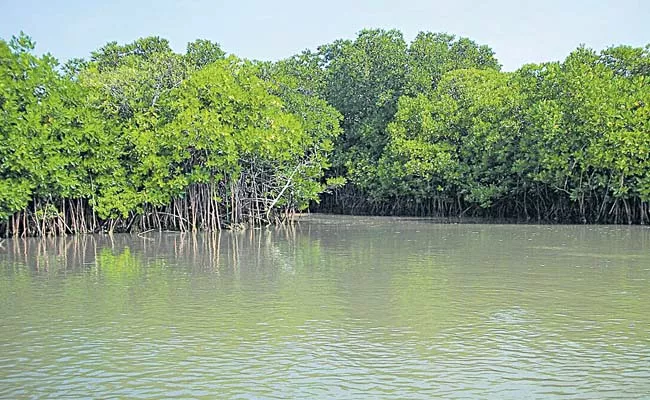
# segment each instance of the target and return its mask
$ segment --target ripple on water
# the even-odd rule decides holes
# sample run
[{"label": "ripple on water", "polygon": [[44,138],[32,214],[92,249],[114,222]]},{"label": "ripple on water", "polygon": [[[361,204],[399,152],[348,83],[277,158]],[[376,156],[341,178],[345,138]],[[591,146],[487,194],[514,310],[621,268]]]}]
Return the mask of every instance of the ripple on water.
[{"label": "ripple on water", "polygon": [[[163,398],[489,398],[508,399],[531,398],[646,398],[650,390],[650,236],[648,231],[591,227],[550,227],[494,225],[437,225],[423,220],[343,219],[320,217],[314,223],[303,222],[292,231],[271,230],[191,238],[164,234],[152,241],[126,236],[86,238],[86,242],[63,242],[48,261],[52,272],[34,269],[37,253],[31,254],[29,240],[16,254],[0,255],[0,398]],[[83,265],[66,264],[83,258]]]}]

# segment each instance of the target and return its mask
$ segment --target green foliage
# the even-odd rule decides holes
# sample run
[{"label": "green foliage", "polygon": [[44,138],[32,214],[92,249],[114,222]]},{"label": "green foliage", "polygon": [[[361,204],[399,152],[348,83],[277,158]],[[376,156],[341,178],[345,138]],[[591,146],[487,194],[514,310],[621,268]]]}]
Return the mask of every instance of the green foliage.
[{"label": "green foliage", "polygon": [[301,210],[324,199],[325,210],[429,214],[465,214],[595,222],[650,222],[650,47],[613,46],[599,53],[580,46],[562,62],[525,66],[513,73],[503,73],[490,47],[448,34],[422,32],[408,45],[399,30],[362,30],[354,40],[340,40],[275,63],[250,62],[226,55],[217,43],[201,39],[188,44],[185,55],[174,53],[165,39],[149,36],[124,45],[111,41],[85,59],[72,59],[61,66],[51,55],[34,56],[34,42],[24,34],[0,43],[0,221],[0,233],[42,234],[122,229],[218,229],[243,223],[266,224],[286,211]]},{"label": "green foliage", "polygon": [[289,162],[300,155],[300,143],[306,140],[304,129],[295,116],[285,112],[281,100],[269,92],[269,85],[256,76],[256,70],[251,64],[232,57],[227,60],[216,62],[192,75],[176,92],[177,99],[174,106],[178,112],[169,127],[182,142],[175,142],[187,150],[186,156],[192,160],[193,176],[200,181],[216,176],[231,176],[240,174],[243,164],[250,163],[268,164]]},{"label": "green foliage", "polygon": [[382,184],[372,192],[373,197],[384,201],[404,197],[420,201],[440,197],[461,199],[465,207],[498,210],[500,215],[528,216],[536,214],[540,219],[557,218],[587,221],[618,220],[619,213],[624,211],[626,220],[647,221],[647,213],[650,142],[648,119],[647,49],[611,48],[599,54],[581,47],[569,55],[564,62],[525,66],[515,73],[502,73],[492,67],[485,69],[461,69],[448,72],[436,83],[435,90],[400,99],[398,111],[388,130],[390,139],[380,162],[379,174]]},{"label": "green foliage", "polygon": [[330,167],[329,159],[333,148],[333,144],[342,131],[339,124],[342,118],[340,113],[317,94],[324,84],[323,71],[319,68],[317,59],[313,54],[306,52],[299,56],[270,65],[260,66],[260,74],[273,85],[271,90],[283,101],[285,109],[290,112],[300,120],[306,135],[300,143],[302,155],[294,159],[300,163],[299,172],[293,179],[293,185],[290,197],[293,205],[301,210],[307,208],[310,201],[319,201],[319,195],[323,190],[323,186],[319,183],[325,174],[326,168]]},{"label": "green foliage", "polygon": [[167,40],[159,37],[149,37],[139,39],[130,44],[120,45],[116,42],[110,42],[98,50],[91,53],[91,60],[96,66],[99,71],[112,70],[124,65],[128,65],[137,60],[144,61],[148,61],[157,58],[159,54],[171,53],[172,51]]},{"label": "green foliage", "polygon": [[113,155],[107,154],[105,145],[111,140],[105,135],[98,113],[88,107],[86,95],[78,84],[59,75],[56,70],[58,65],[55,59],[48,55],[39,58],[32,55],[33,44],[27,36],[21,35],[8,43],[0,41],[0,56],[3,64],[0,73],[1,97],[0,138],[0,181],[5,188],[0,193],[0,217],[6,217],[27,207],[28,203],[35,198],[51,201],[63,198],[91,197],[92,193],[92,177],[104,169],[105,161]]},{"label": "green foliage", "polygon": [[199,69],[224,58],[225,52],[220,48],[219,44],[203,39],[198,39],[187,44],[186,58],[191,65]]},{"label": "green foliage", "polygon": [[[437,194],[436,190],[431,191],[431,182],[416,182],[420,173],[429,175],[445,161],[445,156],[428,160],[432,149],[421,148],[422,142],[391,140],[396,128],[389,128],[392,121],[408,118],[406,114],[398,115],[398,104],[410,108],[410,100],[422,95],[429,96],[446,72],[467,68],[498,70],[500,66],[489,47],[479,45],[465,37],[457,39],[452,35],[421,32],[409,46],[404,40],[400,32],[393,30],[363,30],[354,41],[339,41],[320,47],[320,70],[325,82],[314,86],[323,95],[325,99],[343,114],[343,134],[336,143],[333,160],[334,166],[333,174],[343,174],[360,193],[374,201],[384,199],[397,194],[406,195],[407,188],[412,184],[420,187],[412,188],[415,192]],[[311,54],[307,53],[301,58],[303,67],[310,66],[310,71],[317,70]],[[407,165],[401,164],[406,153],[411,153],[415,160]],[[320,76],[312,72],[309,76]]]},{"label": "green foliage", "polygon": [[[457,193],[467,202],[478,204],[482,207],[490,207],[496,199],[512,191],[517,179],[511,175],[520,133],[517,91],[512,89],[507,75],[494,70],[485,71],[469,69],[450,72],[440,81],[436,91],[429,97],[421,95],[415,98],[405,97],[400,100],[400,109],[389,129],[391,141],[381,162],[382,191],[375,196],[387,198],[406,195],[421,198],[440,196],[443,191]],[[393,181],[400,181],[400,187],[394,188]]]},{"label": "green foliage", "polygon": [[414,96],[420,93],[428,93],[436,88],[445,73],[455,70],[472,68],[477,69],[487,69],[500,70],[500,65],[494,56],[492,49],[484,45],[480,45],[467,38],[456,38],[452,35],[440,33],[421,32],[410,45],[408,52],[408,63],[409,67],[407,77],[406,92]]},{"label": "green foliage", "polygon": [[381,154],[386,141],[385,131],[396,110],[398,100],[402,93],[405,80],[407,64],[407,46],[401,33],[395,30],[365,30],[360,33],[355,41],[338,41],[320,48],[326,68],[326,81],[324,91],[324,98],[343,114],[343,134],[337,143],[334,161],[336,167],[342,171],[343,167],[348,170],[348,178],[357,186],[364,188],[374,185],[375,165]]},{"label": "green foliage", "polygon": [[[324,190],[321,181],[334,140],[340,132],[338,112],[323,100],[303,91],[294,75],[280,64],[268,68],[232,57],[227,59],[217,44],[201,39],[190,44],[185,55],[175,54],[164,39],[152,36],[123,46],[113,42],[92,53],[89,61],[71,59],[59,73],[57,62],[51,56],[36,57],[31,54],[34,46],[27,36],[21,35],[8,43],[0,41],[0,53],[2,62],[0,102],[2,135],[0,145],[0,219],[24,211],[33,225],[14,226],[13,230],[41,234],[53,228],[40,222],[62,219],[59,231],[71,231],[70,224],[97,218],[111,231],[121,218],[126,230],[138,215],[144,218],[151,210],[175,217],[175,226],[181,229],[196,227],[197,203],[204,188],[210,188],[210,218],[218,217],[208,225],[208,211],[202,210],[203,226],[220,227],[219,214],[227,214],[226,220],[233,225],[245,220],[259,223],[263,212],[268,216],[272,210],[304,208]],[[90,205],[93,216],[84,211],[64,209]]]}]

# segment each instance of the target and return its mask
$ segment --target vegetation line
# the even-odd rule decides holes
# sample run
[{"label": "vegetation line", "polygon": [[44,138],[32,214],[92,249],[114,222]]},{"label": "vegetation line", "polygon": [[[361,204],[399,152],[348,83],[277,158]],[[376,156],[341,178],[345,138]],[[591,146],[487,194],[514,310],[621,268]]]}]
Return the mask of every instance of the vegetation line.
[{"label": "vegetation line", "polygon": [[594,223],[649,223],[650,215],[650,47],[615,46],[598,52],[580,46],[561,62],[525,65],[516,72],[504,72],[490,47],[447,34],[423,32],[408,44],[397,30],[363,30],[355,40],[338,40],[279,62],[249,61],[226,55],[218,44],[201,39],[188,44],[185,54],[174,53],[165,39],[151,36],[123,45],[111,41],[85,59],[73,59],[61,66],[51,55],[35,56],[33,40],[22,34],[0,43],[0,237],[60,235],[91,232],[171,230],[190,231],[257,226],[286,221],[294,213],[310,207],[313,211],[387,215],[512,217],[525,220]]}]

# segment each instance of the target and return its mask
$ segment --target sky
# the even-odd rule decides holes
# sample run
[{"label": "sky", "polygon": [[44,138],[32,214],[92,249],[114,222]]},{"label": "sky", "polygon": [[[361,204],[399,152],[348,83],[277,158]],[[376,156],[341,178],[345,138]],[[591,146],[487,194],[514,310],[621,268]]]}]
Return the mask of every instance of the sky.
[{"label": "sky", "polygon": [[410,42],[420,31],[443,32],[466,37],[491,47],[506,71],[512,71],[527,63],[561,60],[580,44],[599,50],[614,45],[644,46],[650,43],[650,0],[536,0],[471,1],[467,0],[407,0],[395,1],[373,0],[322,0],[318,1],[280,0],[269,1],[255,0],[210,1],[206,0],[104,0],[66,1],[0,0],[0,38],[7,40],[22,31],[35,39],[37,53],[49,52],[62,61],[75,57],[86,57],[94,50],[111,41],[127,43],[144,36],[160,36],[168,39],[174,51],[184,52],[187,42],[200,38],[218,42],[225,51],[241,57],[262,60],[278,60],[338,39],[354,39],[357,33],[364,28],[399,29]]}]

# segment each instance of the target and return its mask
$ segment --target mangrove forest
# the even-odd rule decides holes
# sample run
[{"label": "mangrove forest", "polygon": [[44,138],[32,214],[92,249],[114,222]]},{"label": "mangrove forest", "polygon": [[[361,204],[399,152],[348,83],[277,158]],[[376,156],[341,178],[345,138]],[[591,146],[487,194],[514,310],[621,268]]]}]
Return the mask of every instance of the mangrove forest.
[{"label": "mangrove forest", "polygon": [[0,236],[38,236],[98,232],[141,232],[151,230],[218,230],[283,223],[302,210],[352,214],[510,218],[532,222],[644,224],[650,222],[650,45],[643,48],[621,45],[598,51],[580,46],[562,61],[525,65],[513,72],[503,72],[492,48],[467,38],[441,33],[422,32],[409,44],[398,30],[362,30],[354,40],[339,40],[276,62],[246,60],[225,52],[218,43],[200,39],[188,44],[185,53],[174,52],[166,38],[146,37],[127,44],[109,42],[86,57],[60,62],[50,54],[37,55],[33,39],[22,33],[0,43]]}]

